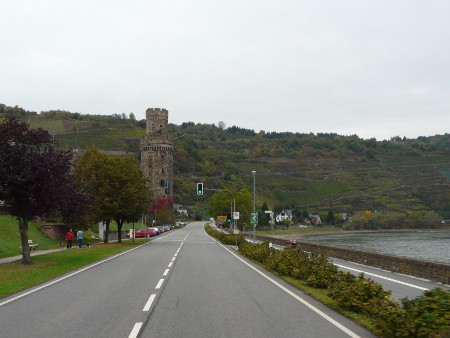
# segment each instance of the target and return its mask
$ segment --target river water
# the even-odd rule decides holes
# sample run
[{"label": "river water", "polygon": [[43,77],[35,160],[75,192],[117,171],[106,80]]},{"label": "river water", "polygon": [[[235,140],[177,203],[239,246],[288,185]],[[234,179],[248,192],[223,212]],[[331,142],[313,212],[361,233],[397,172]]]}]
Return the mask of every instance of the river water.
[{"label": "river water", "polygon": [[450,230],[437,230],[435,231],[429,231],[393,232],[395,231],[382,232],[346,233],[317,235],[305,238],[306,241],[322,245],[344,248],[354,249],[395,255],[438,262],[450,263]]}]

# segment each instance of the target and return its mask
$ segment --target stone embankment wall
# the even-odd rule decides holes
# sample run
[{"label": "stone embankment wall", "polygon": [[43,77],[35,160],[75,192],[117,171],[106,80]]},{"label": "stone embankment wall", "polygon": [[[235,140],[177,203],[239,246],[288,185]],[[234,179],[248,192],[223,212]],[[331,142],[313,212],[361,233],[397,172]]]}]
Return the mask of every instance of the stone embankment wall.
[{"label": "stone embankment wall", "polygon": [[65,239],[66,234],[69,229],[68,227],[67,227],[63,224],[52,224],[50,225],[43,225],[40,230],[49,237],[55,239]]},{"label": "stone embankment wall", "polygon": [[[65,238],[66,234],[69,229],[70,228],[63,224],[53,224],[49,225],[44,225],[41,227],[41,231],[49,237],[51,238],[65,240]],[[118,232],[116,231],[111,231],[110,230],[108,239],[111,241],[114,241],[118,239]],[[126,239],[126,235],[128,231],[124,230],[120,233],[122,233],[122,239]],[[74,233],[79,229],[73,228]],[[85,240],[90,240],[90,238],[85,238]]]},{"label": "stone embankment wall", "polygon": [[[301,241],[297,241],[296,249],[311,252],[318,252],[325,253],[327,256],[379,268],[386,270],[430,280],[448,285],[450,285],[450,264],[441,263],[429,261],[389,255],[357,250],[348,249],[325,246]],[[286,246],[286,241],[282,239],[262,236],[256,236],[256,240],[268,241],[279,245]],[[246,235],[246,237],[252,238],[252,235]]]}]

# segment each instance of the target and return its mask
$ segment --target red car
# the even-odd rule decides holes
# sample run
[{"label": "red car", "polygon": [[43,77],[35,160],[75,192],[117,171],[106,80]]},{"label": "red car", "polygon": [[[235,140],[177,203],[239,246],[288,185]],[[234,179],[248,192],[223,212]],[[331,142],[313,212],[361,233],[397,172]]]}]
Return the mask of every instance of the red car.
[{"label": "red car", "polygon": [[[146,230],[143,229],[135,230],[135,238],[139,238],[156,236],[157,234],[154,229],[150,228]],[[127,235],[128,239],[130,236],[129,232]]]}]

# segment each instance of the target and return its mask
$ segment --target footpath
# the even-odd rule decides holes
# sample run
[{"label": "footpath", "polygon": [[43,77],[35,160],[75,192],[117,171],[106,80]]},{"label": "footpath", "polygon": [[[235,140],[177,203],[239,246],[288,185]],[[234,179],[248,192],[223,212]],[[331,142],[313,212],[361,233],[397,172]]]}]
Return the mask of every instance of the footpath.
[{"label": "footpath", "polygon": [[[67,249],[65,248],[59,248],[61,249],[43,250],[38,251],[40,250],[32,251],[31,253],[31,257],[60,251]],[[23,259],[22,258],[22,255],[17,255],[19,256],[15,256],[3,258],[0,259],[0,264],[3,264],[12,262]]]},{"label": "footpath", "polygon": [[[66,246],[64,245],[63,247],[55,249],[47,250],[35,250],[37,251],[32,250],[30,253],[31,257],[60,251],[67,250]],[[22,254],[19,255],[10,257],[2,258],[0,258],[0,264],[3,264],[12,262],[23,259],[22,258]],[[79,249],[77,245],[73,245],[72,249]],[[118,241],[116,240],[109,240],[109,243],[116,242]],[[85,248],[87,244],[83,244],[83,248]],[[93,245],[100,244],[102,243],[97,243]]]}]

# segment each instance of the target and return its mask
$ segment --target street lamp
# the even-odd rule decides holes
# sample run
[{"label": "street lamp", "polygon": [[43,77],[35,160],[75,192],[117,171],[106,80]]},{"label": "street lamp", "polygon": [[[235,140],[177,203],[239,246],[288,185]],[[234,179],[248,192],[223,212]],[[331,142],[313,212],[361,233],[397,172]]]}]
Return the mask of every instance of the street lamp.
[{"label": "street lamp", "polygon": [[[256,210],[256,194],[255,190],[256,182],[256,171],[252,171],[253,179],[253,211],[255,214]],[[256,224],[254,224],[253,227],[253,244],[255,244],[255,234]]]},{"label": "street lamp", "polygon": [[256,175],[256,171],[252,171],[253,177],[253,212],[256,212],[256,196],[255,189]]}]

